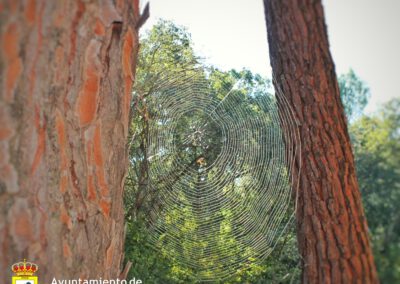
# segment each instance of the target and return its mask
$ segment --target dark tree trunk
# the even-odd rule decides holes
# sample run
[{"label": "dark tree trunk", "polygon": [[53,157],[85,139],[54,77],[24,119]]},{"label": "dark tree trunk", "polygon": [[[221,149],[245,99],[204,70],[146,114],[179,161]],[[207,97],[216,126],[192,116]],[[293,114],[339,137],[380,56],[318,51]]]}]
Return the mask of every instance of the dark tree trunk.
[{"label": "dark tree trunk", "polygon": [[138,0],[67,1],[29,0],[25,1],[3,0],[0,4],[0,39],[1,43],[0,62],[1,71],[0,126],[0,279],[10,279],[10,265],[25,258],[39,265],[38,275],[41,283],[50,283],[53,276],[60,279],[115,278],[120,274],[123,256],[124,226],[124,214],[122,198],[127,161],[127,138],[131,93],[138,47],[136,24],[138,20]]},{"label": "dark tree trunk", "polygon": [[300,124],[299,129],[302,142],[301,157],[301,170],[298,165],[295,170],[295,176],[300,175],[300,185],[298,193],[297,224],[299,249],[303,260],[302,283],[378,283],[377,276],[368,236],[368,229],[361,202],[361,198],[356,177],[354,161],[343,108],[341,101],[333,60],[330,53],[322,5],[319,0],[264,0],[271,63],[275,80],[275,86],[280,89],[293,109]]}]

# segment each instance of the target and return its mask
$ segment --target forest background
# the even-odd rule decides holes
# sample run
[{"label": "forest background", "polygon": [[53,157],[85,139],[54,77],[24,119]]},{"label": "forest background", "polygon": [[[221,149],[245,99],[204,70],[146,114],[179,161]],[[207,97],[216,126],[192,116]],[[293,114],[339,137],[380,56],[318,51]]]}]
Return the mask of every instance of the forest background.
[{"label": "forest background", "polygon": [[[217,68],[196,53],[191,35],[187,29],[170,21],[159,20],[152,28],[142,35],[139,55],[133,107],[133,117],[130,135],[136,138],[130,146],[130,155],[131,165],[127,182],[125,201],[128,230],[126,241],[126,259],[134,263],[130,272],[131,277],[139,275],[145,281],[152,283],[179,283],[196,282],[196,273],[174,258],[173,251],[166,245],[160,254],[150,243],[145,220],[146,211],[153,205],[144,203],[143,195],[147,188],[143,185],[148,177],[148,166],[143,158],[146,152],[146,134],[148,129],[147,118],[151,118],[151,111],[145,115],[146,106],[143,99],[162,89],[174,87],[170,85],[159,85],[159,76],[175,78],[181,71],[208,74],[207,78],[216,94],[232,87],[238,79],[244,81],[243,95],[254,93],[263,88],[264,92],[272,92],[271,79],[246,69],[224,71]],[[338,75],[342,101],[346,112],[356,162],[358,179],[369,226],[375,259],[382,284],[400,282],[400,214],[397,209],[400,199],[400,98],[395,98],[381,106],[374,112],[365,112],[371,94],[368,85],[351,69],[346,73]],[[297,283],[301,273],[299,256],[297,252],[295,227],[293,222],[286,235],[282,236],[271,256],[262,263],[252,262],[221,283],[292,283]],[[190,231],[194,225],[188,224],[185,230]],[[153,201],[158,197],[156,192],[153,198],[147,199]],[[221,232],[220,239],[226,237]]]}]

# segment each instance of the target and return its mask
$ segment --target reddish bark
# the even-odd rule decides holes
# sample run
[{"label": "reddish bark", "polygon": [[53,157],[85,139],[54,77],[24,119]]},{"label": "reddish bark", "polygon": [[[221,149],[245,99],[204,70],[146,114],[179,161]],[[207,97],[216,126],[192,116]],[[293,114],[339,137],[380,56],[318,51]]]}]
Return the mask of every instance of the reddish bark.
[{"label": "reddish bark", "polygon": [[87,278],[116,278],[122,270],[124,231],[123,205],[122,198],[127,160],[127,141],[130,99],[138,47],[138,36],[136,28],[139,16],[138,1],[119,0],[85,1],[54,1],[38,0],[20,1],[0,1],[0,38],[1,42],[0,63],[0,90],[0,279],[7,279],[11,275],[10,266],[15,262],[25,259],[39,264],[39,282],[50,283],[54,276],[60,279]]},{"label": "reddish bark", "polygon": [[264,0],[271,63],[277,88],[282,90],[283,95],[292,107],[299,122],[299,130],[302,141],[302,168],[295,167],[295,176],[300,175],[300,187],[298,193],[297,225],[299,249],[303,260],[303,283],[378,283],[377,276],[370,245],[367,225],[361,202],[361,198],[356,177],[354,161],[343,108],[341,101],[333,60],[330,53],[322,5],[320,0]]}]

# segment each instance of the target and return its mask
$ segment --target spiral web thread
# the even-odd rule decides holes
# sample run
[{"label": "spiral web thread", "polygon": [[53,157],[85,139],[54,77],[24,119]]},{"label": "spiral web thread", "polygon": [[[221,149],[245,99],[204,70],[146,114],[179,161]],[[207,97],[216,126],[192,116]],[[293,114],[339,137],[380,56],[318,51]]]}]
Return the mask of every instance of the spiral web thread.
[{"label": "spiral web thread", "polygon": [[245,92],[241,81],[216,93],[205,78],[183,75],[179,79],[167,78],[161,79],[158,86],[174,86],[161,88],[145,100],[146,108],[150,111],[149,128],[146,143],[146,155],[149,166],[147,186],[150,208],[147,214],[150,242],[157,248],[188,268],[201,281],[213,281],[223,279],[252,263],[260,263],[271,253],[293,215],[295,207],[290,200],[296,200],[297,177],[291,175],[300,146],[299,134],[293,112],[284,97],[277,92],[277,98],[264,90]]}]

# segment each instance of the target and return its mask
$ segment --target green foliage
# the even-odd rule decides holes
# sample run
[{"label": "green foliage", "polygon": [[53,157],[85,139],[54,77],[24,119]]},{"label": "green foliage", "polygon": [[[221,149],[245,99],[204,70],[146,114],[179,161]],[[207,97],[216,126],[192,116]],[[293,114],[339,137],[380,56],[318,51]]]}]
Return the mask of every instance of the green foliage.
[{"label": "green foliage", "polygon": [[301,270],[300,257],[297,248],[297,240],[294,219],[288,228],[288,232],[281,237],[275,249],[265,261],[263,265],[265,270],[261,275],[252,279],[249,283],[296,283],[300,283]]},{"label": "green foliage", "polygon": [[[185,76],[200,76],[204,75],[200,65],[199,58],[196,57],[193,50],[193,46],[190,35],[185,28],[176,26],[172,22],[168,21],[160,20],[157,24],[140,39],[141,44],[138,56],[137,71],[135,81],[135,94],[143,98],[150,94],[157,92],[160,88],[165,89],[184,83],[180,78],[185,78]],[[163,85],[165,77],[178,79],[175,81],[168,81],[168,86]]]},{"label": "green foliage", "polygon": [[169,274],[173,267],[168,257],[156,252],[149,242],[147,233],[142,222],[139,222],[131,220],[127,222],[127,236],[125,244],[125,258],[133,263],[132,267],[129,272],[128,278],[131,279],[135,277],[140,279],[146,283],[162,284],[167,283],[176,283],[171,281]]},{"label": "green foliage", "polygon": [[364,109],[368,102],[370,95],[369,88],[365,84],[355,73],[351,68],[348,73],[340,75],[338,78],[338,82],[340,91],[341,98],[344,106],[347,117],[349,122],[353,121],[361,115]]}]

